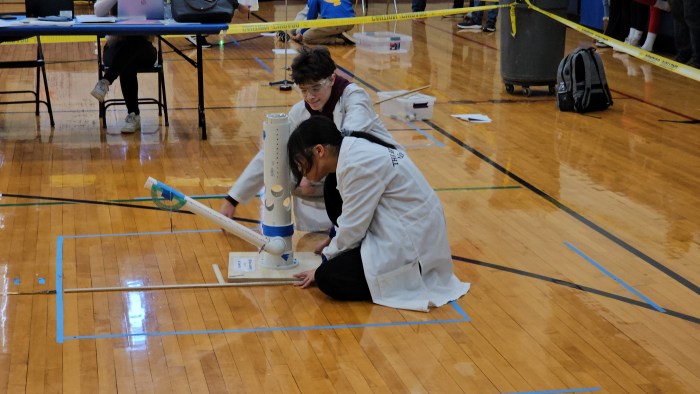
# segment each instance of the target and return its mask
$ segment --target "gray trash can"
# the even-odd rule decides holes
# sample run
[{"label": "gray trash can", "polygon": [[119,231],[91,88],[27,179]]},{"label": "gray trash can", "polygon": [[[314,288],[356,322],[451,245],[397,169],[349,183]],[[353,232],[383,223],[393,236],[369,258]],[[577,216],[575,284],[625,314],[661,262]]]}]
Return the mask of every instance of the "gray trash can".
[{"label": "gray trash can", "polygon": [[[519,3],[515,5],[516,29],[516,37],[511,36],[512,30],[509,8],[500,9],[501,73],[507,92],[514,93],[514,85],[519,85],[523,87],[523,95],[527,96],[531,94],[530,86],[547,86],[549,95],[554,94],[557,77],[557,68],[564,55],[566,31],[566,26],[537,11],[528,8],[527,4]],[[565,17],[568,4],[568,0],[531,0],[532,4],[555,15]],[[516,0],[500,0],[500,4],[509,4]]]}]

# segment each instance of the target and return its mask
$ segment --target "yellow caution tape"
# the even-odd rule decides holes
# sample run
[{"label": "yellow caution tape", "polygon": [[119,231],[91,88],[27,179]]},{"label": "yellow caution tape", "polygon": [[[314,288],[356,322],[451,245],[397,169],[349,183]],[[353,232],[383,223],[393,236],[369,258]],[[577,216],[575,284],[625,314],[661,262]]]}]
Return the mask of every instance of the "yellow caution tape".
[{"label": "yellow caution tape", "polygon": [[514,36],[515,38],[517,29],[516,24],[515,3],[514,1],[511,5],[509,15],[510,13],[511,28],[512,32],[511,34],[513,38]]},{"label": "yellow caution tape", "polygon": [[[509,7],[509,5],[486,5],[484,6],[419,12],[347,18],[294,21],[236,24],[231,24],[226,32],[228,34],[261,33],[262,32],[283,31],[304,28],[312,28],[363,24],[406,20],[421,19],[440,16],[446,16],[460,14],[464,14],[475,11],[485,11],[497,8]],[[42,43],[57,43],[86,42],[95,41],[95,35],[83,36],[50,36],[41,36]],[[36,37],[9,42],[4,44],[36,44]],[[165,37],[177,37],[185,35],[169,35]],[[484,0],[483,1],[496,2],[499,0]]]},{"label": "yellow caution tape", "polygon": [[608,45],[617,50],[628,54],[647,62],[678,74],[695,80],[700,82],[700,70],[691,67],[658,55],[624,43],[609,37],[590,29],[548,12],[535,6],[528,0],[524,0],[530,8],[543,14],[571,28]]},{"label": "yellow caution tape", "polygon": [[[304,28],[312,28],[376,23],[419,19],[460,14],[477,11],[485,11],[497,8],[509,7],[512,33],[514,38],[517,30],[516,24],[515,9],[516,2],[513,3],[428,11],[346,18],[275,22],[261,23],[231,24],[226,32],[228,34],[239,34],[294,30]],[[700,82],[700,70],[624,43],[546,11],[534,5],[528,0],[524,0],[528,7],[549,17],[571,28],[606,44],[619,51],[626,53],[649,63]],[[42,43],[90,42],[95,40],[94,35],[90,36],[42,36]],[[36,44],[36,37],[5,43],[6,44]],[[489,2],[495,2],[499,0],[483,0]],[[176,37],[181,35],[173,35],[169,37]]]},{"label": "yellow caution tape", "polygon": [[430,11],[368,16],[348,18],[327,19],[292,21],[261,23],[251,23],[230,25],[227,34],[232,34],[255,33],[277,31],[285,31],[294,29],[328,27],[335,26],[354,25],[407,20],[422,19],[432,17],[460,14],[476,11],[482,11],[507,7],[511,5],[490,5],[486,6],[471,7]]}]

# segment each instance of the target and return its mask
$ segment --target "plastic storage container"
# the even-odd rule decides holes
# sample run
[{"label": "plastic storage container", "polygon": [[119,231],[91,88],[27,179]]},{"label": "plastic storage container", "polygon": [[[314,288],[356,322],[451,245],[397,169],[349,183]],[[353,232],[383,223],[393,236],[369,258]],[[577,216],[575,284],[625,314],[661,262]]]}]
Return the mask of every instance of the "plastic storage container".
[{"label": "plastic storage container", "polygon": [[[403,96],[380,103],[380,114],[386,116],[396,119],[412,121],[413,120],[422,120],[432,118],[434,104],[436,99],[435,97],[422,94],[414,94]],[[405,90],[393,91],[377,92],[380,101],[408,92]]]},{"label": "plastic storage container", "polygon": [[403,53],[378,54],[375,52],[360,50],[356,50],[354,57],[355,64],[359,66],[360,65],[371,70],[385,70],[393,68],[410,68],[412,65],[412,57],[410,53],[403,52]]},{"label": "plastic storage container", "polygon": [[[528,97],[531,93],[530,86],[548,86],[548,94],[554,94],[557,77],[557,68],[564,55],[566,32],[566,26],[534,10],[529,9],[527,4],[515,4],[516,37],[512,36],[511,18],[504,12],[500,15],[501,63],[501,75],[508,93],[514,93],[514,85],[521,85],[523,89],[522,94]],[[568,0],[532,0],[533,5],[559,16],[565,17],[568,4]],[[511,4],[514,0],[500,0],[500,4]]]},{"label": "plastic storage container", "polygon": [[405,35],[389,32],[359,32],[353,34],[358,49],[380,53],[405,53],[409,51],[413,37]]}]

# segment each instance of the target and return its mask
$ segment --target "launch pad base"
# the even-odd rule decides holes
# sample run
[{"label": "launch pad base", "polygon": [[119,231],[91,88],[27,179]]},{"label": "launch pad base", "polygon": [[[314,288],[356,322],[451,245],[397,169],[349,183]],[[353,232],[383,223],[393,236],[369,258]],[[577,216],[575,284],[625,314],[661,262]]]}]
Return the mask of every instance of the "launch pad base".
[{"label": "launch pad base", "polygon": [[305,271],[317,268],[321,263],[321,257],[311,252],[294,252],[295,265],[287,269],[279,269],[263,267],[261,263],[263,253],[253,252],[231,252],[229,255],[229,263],[227,277],[227,282],[232,283],[259,281],[273,281],[278,280],[283,281],[296,280],[293,275]]}]

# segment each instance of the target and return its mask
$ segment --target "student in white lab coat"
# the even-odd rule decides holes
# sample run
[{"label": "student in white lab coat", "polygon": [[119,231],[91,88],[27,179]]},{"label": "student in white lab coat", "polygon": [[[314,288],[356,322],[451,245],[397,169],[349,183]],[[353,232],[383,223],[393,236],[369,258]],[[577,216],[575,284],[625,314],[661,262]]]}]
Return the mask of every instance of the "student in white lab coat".
[{"label": "student in white lab coat", "polygon": [[453,273],[453,265],[442,206],[437,196],[422,174],[406,154],[375,136],[360,132],[344,137],[329,118],[314,116],[301,123],[291,135],[288,144],[290,167],[297,183],[304,177],[312,181],[318,181],[326,177],[324,192],[325,205],[336,232],[329,245],[322,250],[323,262],[317,269],[303,272],[297,275],[303,289],[315,282],[322,292],[338,300],[371,300],[375,303],[391,307],[423,311],[445,304],[462,296],[469,290],[470,284],[461,282]]},{"label": "student in white lab coat", "polygon": [[[368,94],[364,89],[335,73],[336,66],[327,47],[301,47],[290,68],[292,77],[304,99],[294,105],[288,114],[292,131],[299,123],[313,115],[321,115],[333,120],[340,131],[345,135],[358,131],[366,132],[375,135],[388,142],[398,146],[373,109],[373,104]],[[296,229],[304,231],[316,231],[327,230],[331,225],[325,213],[321,191],[304,181],[301,188],[294,190],[295,199],[293,204]],[[263,186],[264,152],[260,150],[230,189],[219,211],[227,217],[234,218],[237,204],[249,201]]]}]

